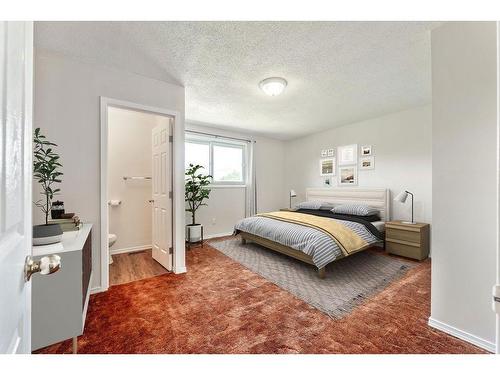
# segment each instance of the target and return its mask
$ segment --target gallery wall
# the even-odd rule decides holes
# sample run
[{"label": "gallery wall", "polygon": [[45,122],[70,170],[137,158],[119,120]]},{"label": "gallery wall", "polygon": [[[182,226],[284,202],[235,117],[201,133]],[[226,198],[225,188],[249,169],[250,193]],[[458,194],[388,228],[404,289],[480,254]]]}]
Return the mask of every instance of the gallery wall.
[{"label": "gallery wall", "polygon": [[[414,212],[416,221],[432,223],[432,133],[431,106],[423,106],[336,128],[291,141],[285,143],[285,184],[287,191],[294,189],[298,195],[294,202],[305,201],[305,190],[309,187],[324,187],[324,178],[320,174],[321,151],[331,149],[338,150],[339,146],[354,144],[358,144],[358,187],[390,188],[392,198],[402,190],[409,190],[415,194]],[[371,145],[374,159],[374,170],[361,170],[359,166],[361,145]],[[391,218],[408,220],[411,214],[410,200],[405,204],[396,203],[391,200]],[[337,167],[335,177],[331,177],[333,187],[339,186],[339,172]]]}]

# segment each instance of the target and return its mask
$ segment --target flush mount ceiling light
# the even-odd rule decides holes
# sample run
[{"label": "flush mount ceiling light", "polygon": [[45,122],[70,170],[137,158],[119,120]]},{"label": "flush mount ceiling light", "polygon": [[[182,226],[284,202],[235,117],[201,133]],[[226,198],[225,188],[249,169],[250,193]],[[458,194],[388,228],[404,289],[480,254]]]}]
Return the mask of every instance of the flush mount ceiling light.
[{"label": "flush mount ceiling light", "polygon": [[281,94],[284,90],[287,85],[287,81],[283,78],[277,77],[271,77],[260,81],[259,86],[264,93],[270,96],[276,96]]}]

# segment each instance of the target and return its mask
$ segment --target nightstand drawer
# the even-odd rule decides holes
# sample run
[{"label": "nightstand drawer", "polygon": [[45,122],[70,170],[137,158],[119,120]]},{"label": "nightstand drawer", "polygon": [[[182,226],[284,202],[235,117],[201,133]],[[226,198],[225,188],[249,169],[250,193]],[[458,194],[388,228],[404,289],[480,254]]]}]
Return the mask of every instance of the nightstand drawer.
[{"label": "nightstand drawer", "polygon": [[421,240],[421,235],[420,231],[413,231],[396,229],[388,227],[386,227],[386,240],[388,240],[393,239],[398,240],[420,244]]},{"label": "nightstand drawer", "polygon": [[391,242],[390,240],[386,240],[386,251],[393,254],[414,259],[421,260],[425,259],[428,255],[428,248],[423,248],[417,245],[414,246],[406,244],[395,242]]}]

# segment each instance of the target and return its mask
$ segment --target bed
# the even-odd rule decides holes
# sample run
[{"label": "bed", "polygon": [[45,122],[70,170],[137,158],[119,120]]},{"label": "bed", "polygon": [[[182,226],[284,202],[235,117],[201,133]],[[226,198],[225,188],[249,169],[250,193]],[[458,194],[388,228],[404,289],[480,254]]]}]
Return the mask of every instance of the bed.
[{"label": "bed", "polygon": [[361,188],[307,188],[306,193],[306,202],[325,202],[335,206],[343,204],[364,204],[376,209],[380,220],[367,222],[349,217],[337,216],[330,213],[301,210],[288,212],[284,211],[261,214],[240,220],[235,226],[235,233],[240,235],[243,243],[249,241],[254,242],[266,248],[294,258],[318,268],[319,277],[324,279],[326,265],[337,260],[374,246],[383,246],[384,223],[389,221],[389,189]]}]

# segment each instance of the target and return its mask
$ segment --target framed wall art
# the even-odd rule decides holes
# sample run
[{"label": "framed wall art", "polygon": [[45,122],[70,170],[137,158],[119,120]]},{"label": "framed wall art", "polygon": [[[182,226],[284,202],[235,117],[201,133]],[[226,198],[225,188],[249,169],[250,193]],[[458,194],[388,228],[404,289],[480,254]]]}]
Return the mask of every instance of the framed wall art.
[{"label": "framed wall art", "polygon": [[325,159],[321,159],[320,162],[320,176],[333,176],[335,175],[336,163],[336,159],[334,158],[327,158]]},{"label": "framed wall art", "polygon": [[338,152],[338,159],[339,166],[344,165],[348,165],[357,164],[357,152],[358,154],[357,148],[358,150],[357,144],[354,144],[350,145],[340,146],[337,148]]},{"label": "framed wall art", "polygon": [[345,166],[339,167],[339,185],[342,186],[354,186],[358,184],[357,170],[357,166],[353,165],[355,166]]},{"label": "framed wall art", "polygon": [[374,169],[375,165],[374,164],[374,156],[371,156],[367,157],[361,157],[360,160],[360,169],[363,170],[370,170]]},{"label": "framed wall art", "polygon": [[365,146],[361,146],[361,156],[371,156],[372,154],[372,146],[370,145],[363,145]]}]

